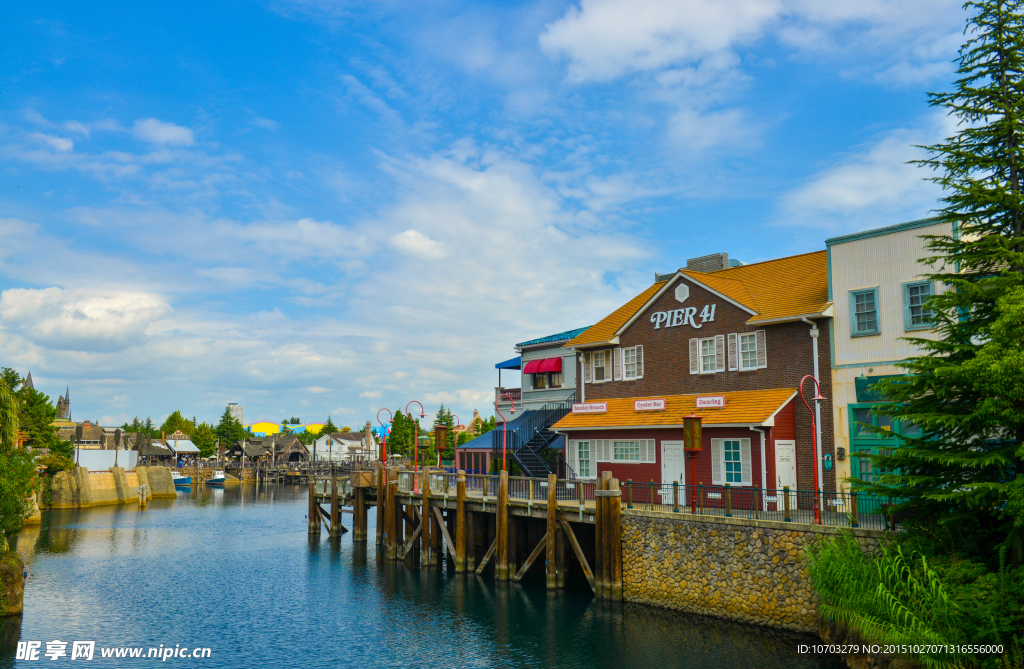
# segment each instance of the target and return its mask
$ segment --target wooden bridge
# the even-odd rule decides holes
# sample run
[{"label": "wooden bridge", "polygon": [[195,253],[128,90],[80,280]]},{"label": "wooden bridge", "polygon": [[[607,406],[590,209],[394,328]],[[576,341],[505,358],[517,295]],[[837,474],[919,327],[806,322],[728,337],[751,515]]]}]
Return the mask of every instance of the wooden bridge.
[{"label": "wooden bridge", "polygon": [[353,541],[368,541],[369,507],[376,507],[376,540],[378,560],[403,561],[411,567],[429,567],[449,559],[457,573],[474,572],[481,575],[490,563],[496,580],[520,581],[536,563],[544,564],[547,589],[563,588],[568,568],[579,568],[597,597],[613,600],[622,599],[621,495],[618,481],[607,472],[597,481],[512,477],[506,471],[496,475],[467,475],[461,470],[456,474],[429,468],[416,471],[378,466],[370,471],[352,471],[348,477],[310,477],[308,527],[310,535],[319,535],[323,524],[332,539],[349,530],[341,524],[341,513],[352,513]]}]

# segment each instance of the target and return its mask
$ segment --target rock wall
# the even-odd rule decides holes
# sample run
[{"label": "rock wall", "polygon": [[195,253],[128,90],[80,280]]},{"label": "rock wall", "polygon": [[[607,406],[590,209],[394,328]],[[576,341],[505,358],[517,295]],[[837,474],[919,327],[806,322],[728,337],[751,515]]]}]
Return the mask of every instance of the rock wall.
[{"label": "rock wall", "polygon": [[[705,516],[622,509],[623,597],[627,601],[806,633],[816,633],[818,600],[806,574],[804,548],[808,543],[836,533],[838,529],[804,524]],[[868,552],[875,550],[885,533],[879,530],[850,530]]]},{"label": "rock wall", "polygon": [[94,506],[137,502],[138,498],[137,490],[140,485],[147,484],[147,499],[158,498],[176,498],[177,494],[174,488],[170,467],[139,467],[136,472],[126,473],[122,467],[112,467],[109,472],[89,472],[83,467],[77,467],[60,473],[53,478],[51,500],[51,508],[59,509],[70,508],[85,508]]},{"label": "rock wall", "polygon": [[0,556],[0,617],[18,614],[22,613],[24,584],[24,564],[20,556],[15,552],[2,552]]}]

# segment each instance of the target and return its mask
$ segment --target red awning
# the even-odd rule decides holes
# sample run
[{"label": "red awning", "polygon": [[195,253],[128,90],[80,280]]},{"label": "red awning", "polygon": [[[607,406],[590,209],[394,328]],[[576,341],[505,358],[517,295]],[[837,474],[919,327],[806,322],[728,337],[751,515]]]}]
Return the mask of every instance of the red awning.
[{"label": "red awning", "polygon": [[555,357],[542,360],[537,373],[556,372],[560,373],[562,370],[562,357]]},{"label": "red awning", "polygon": [[531,360],[527,362],[522,371],[523,374],[532,374],[554,372],[562,372],[562,357],[554,357],[552,358]]}]

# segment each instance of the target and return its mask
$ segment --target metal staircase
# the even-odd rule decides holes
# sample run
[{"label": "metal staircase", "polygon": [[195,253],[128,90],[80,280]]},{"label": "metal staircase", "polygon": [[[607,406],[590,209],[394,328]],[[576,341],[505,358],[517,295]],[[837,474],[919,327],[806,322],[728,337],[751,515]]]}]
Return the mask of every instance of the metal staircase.
[{"label": "metal staircase", "polygon": [[545,456],[550,444],[559,436],[550,430],[551,426],[571,411],[575,398],[575,393],[562,402],[550,402],[534,412],[529,418],[504,434],[502,428],[492,430],[492,448],[496,457],[501,458],[503,437],[507,438],[507,454],[519,467],[525,477],[545,477],[550,474],[555,473],[566,478],[573,477],[564,463],[564,459],[559,458],[560,462],[553,467],[547,461]]}]

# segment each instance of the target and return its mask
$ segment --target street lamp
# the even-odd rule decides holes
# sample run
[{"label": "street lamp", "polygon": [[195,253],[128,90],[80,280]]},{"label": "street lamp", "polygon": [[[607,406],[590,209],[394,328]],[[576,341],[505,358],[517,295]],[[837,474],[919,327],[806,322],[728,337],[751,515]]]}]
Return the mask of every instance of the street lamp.
[{"label": "street lamp", "polygon": [[812,469],[814,474],[814,491],[815,495],[814,506],[815,524],[821,524],[819,497],[818,462],[818,446],[816,436],[816,430],[815,411],[810,406],[804,395],[803,385],[807,379],[811,379],[814,383],[816,390],[816,396],[811,399],[817,401],[828,399],[821,395],[819,381],[812,375],[805,375],[801,380],[799,386],[801,398],[811,414],[811,418],[812,424],[811,428],[813,463]]},{"label": "street lamp", "polygon": [[377,413],[377,419],[379,423],[384,430],[384,435],[382,438],[381,461],[386,463],[386,454],[387,438],[389,431],[388,427],[381,421],[379,415],[381,411],[387,411],[389,414],[388,426],[393,422],[393,414],[388,408],[382,408]]},{"label": "street lamp", "polygon": [[691,486],[690,495],[694,511],[696,514],[695,473],[695,466],[694,462],[695,458],[702,450],[702,428],[701,417],[695,414],[691,414],[683,417],[684,435],[684,452],[689,456],[691,473]]},{"label": "street lamp", "polygon": [[514,401],[507,393],[501,393],[495,400],[495,410],[503,419],[503,463],[502,470],[506,472],[507,462],[507,421],[498,408],[498,401],[503,397],[507,397],[511,405],[511,409],[510,413],[514,415],[515,411],[514,405]]},{"label": "street lamp", "polygon": [[[417,470],[419,465],[418,460],[418,430],[414,430],[413,440],[414,444],[414,452],[413,475],[414,491],[415,495],[419,493],[418,486],[418,479]],[[409,411],[409,407],[413,402],[419,405],[421,409],[420,417],[425,419],[425,411],[422,403],[416,400],[412,400],[407,405],[405,409],[410,422],[412,422],[412,416]]]}]

